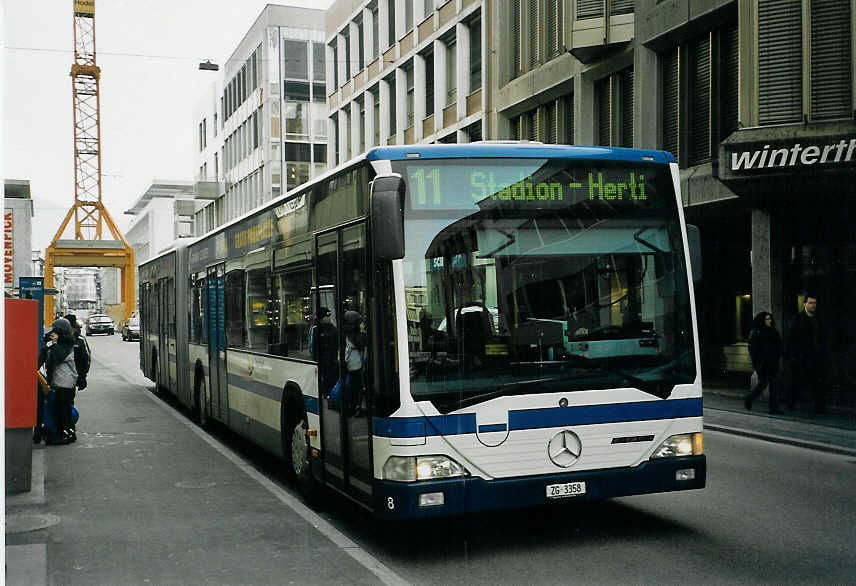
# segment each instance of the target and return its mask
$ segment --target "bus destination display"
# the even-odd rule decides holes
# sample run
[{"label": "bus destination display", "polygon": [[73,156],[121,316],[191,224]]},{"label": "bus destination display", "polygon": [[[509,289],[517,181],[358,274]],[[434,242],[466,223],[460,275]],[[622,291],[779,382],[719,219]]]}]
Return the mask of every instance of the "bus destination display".
[{"label": "bus destination display", "polygon": [[432,167],[410,164],[408,171],[411,204],[413,209],[450,208],[455,209],[497,201],[531,202],[536,203],[564,202],[570,204],[584,201],[621,202],[632,205],[644,205],[649,200],[650,176],[656,173],[652,168],[633,168],[625,166],[618,168],[585,169],[578,166],[571,169],[564,169],[555,165],[532,164],[522,159],[503,166],[492,164],[466,167],[440,164]]}]

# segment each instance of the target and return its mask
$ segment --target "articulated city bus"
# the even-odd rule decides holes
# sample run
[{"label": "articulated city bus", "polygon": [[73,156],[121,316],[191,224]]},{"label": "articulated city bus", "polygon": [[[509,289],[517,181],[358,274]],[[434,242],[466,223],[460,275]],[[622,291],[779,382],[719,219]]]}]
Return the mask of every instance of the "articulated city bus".
[{"label": "articulated city bus", "polygon": [[697,232],[684,226],[676,163],[670,154],[658,151],[513,143],[481,143],[464,145],[420,145],[375,148],[347,164],[198,239],[141,265],[141,369],[159,388],[175,395],[202,423],[216,420],[284,459],[286,472],[307,495],[325,484],[384,518],[402,519],[577,500],[703,488],[707,477],[702,438],[702,396],[692,270]]}]

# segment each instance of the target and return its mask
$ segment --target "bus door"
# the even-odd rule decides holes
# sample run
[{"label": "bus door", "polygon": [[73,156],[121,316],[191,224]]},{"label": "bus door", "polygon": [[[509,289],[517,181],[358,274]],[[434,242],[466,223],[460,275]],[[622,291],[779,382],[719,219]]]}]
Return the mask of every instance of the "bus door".
[{"label": "bus door", "polygon": [[157,291],[158,317],[157,329],[158,349],[157,367],[158,371],[158,384],[165,388],[170,388],[169,366],[168,321],[168,303],[169,287],[167,278],[163,278],[158,281],[156,287]]},{"label": "bus door", "polygon": [[371,383],[366,366],[368,342],[366,331],[368,305],[365,234],[365,226],[361,224],[318,236],[316,243],[317,274],[316,309],[326,308],[336,329],[336,347],[333,352],[319,352],[318,377],[324,467],[327,479],[362,501],[370,499],[372,491],[371,440],[369,389]]},{"label": "bus door", "polygon": [[150,318],[149,301],[150,283],[141,283],[139,289],[139,306],[141,310],[140,314],[140,341],[139,345],[140,363],[141,371],[146,374],[150,372],[149,365],[147,363],[148,333],[149,334],[148,322]]},{"label": "bus door", "polygon": [[207,282],[207,291],[208,299],[206,317],[207,322],[206,326],[208,334],[210,415],[223,422],[227,422],[227,400],[228,384],[226,364],[225,341],[225,319],[224,310],[225,306],[224,293],[225,271],[223,264],[208,269]]}]

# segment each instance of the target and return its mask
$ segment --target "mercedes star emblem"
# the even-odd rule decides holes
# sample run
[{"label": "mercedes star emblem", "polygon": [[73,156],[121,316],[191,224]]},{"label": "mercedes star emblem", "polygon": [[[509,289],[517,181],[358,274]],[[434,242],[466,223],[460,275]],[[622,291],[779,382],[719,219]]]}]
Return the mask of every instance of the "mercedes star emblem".
[{"label": "mercedes star emblem", "polygon": [[549,459],[556,465],[563,468],[567,468],[574,464],[580,457],[582,447],[580,438],[574,432],[567,430],[562,430],[550,439],[547,447]]}]

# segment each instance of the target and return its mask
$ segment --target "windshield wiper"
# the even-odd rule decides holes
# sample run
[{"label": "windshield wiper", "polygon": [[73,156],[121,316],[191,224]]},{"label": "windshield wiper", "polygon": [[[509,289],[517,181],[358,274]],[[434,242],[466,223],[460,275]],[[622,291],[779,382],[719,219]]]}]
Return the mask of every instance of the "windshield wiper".
[{"label": "windshield wiper", "polygon": [[613,368],[594,359],[587,357],[574,354],[567,354],[568,358],[575,360],[590,368],[598,368],[606,372],[617,375],[630,382],[637,388],[642,391],[662,399],[666,399],[671,395],[674,385],[667,382],[657,381],[648,381],[641,378],[618,369]]}]

